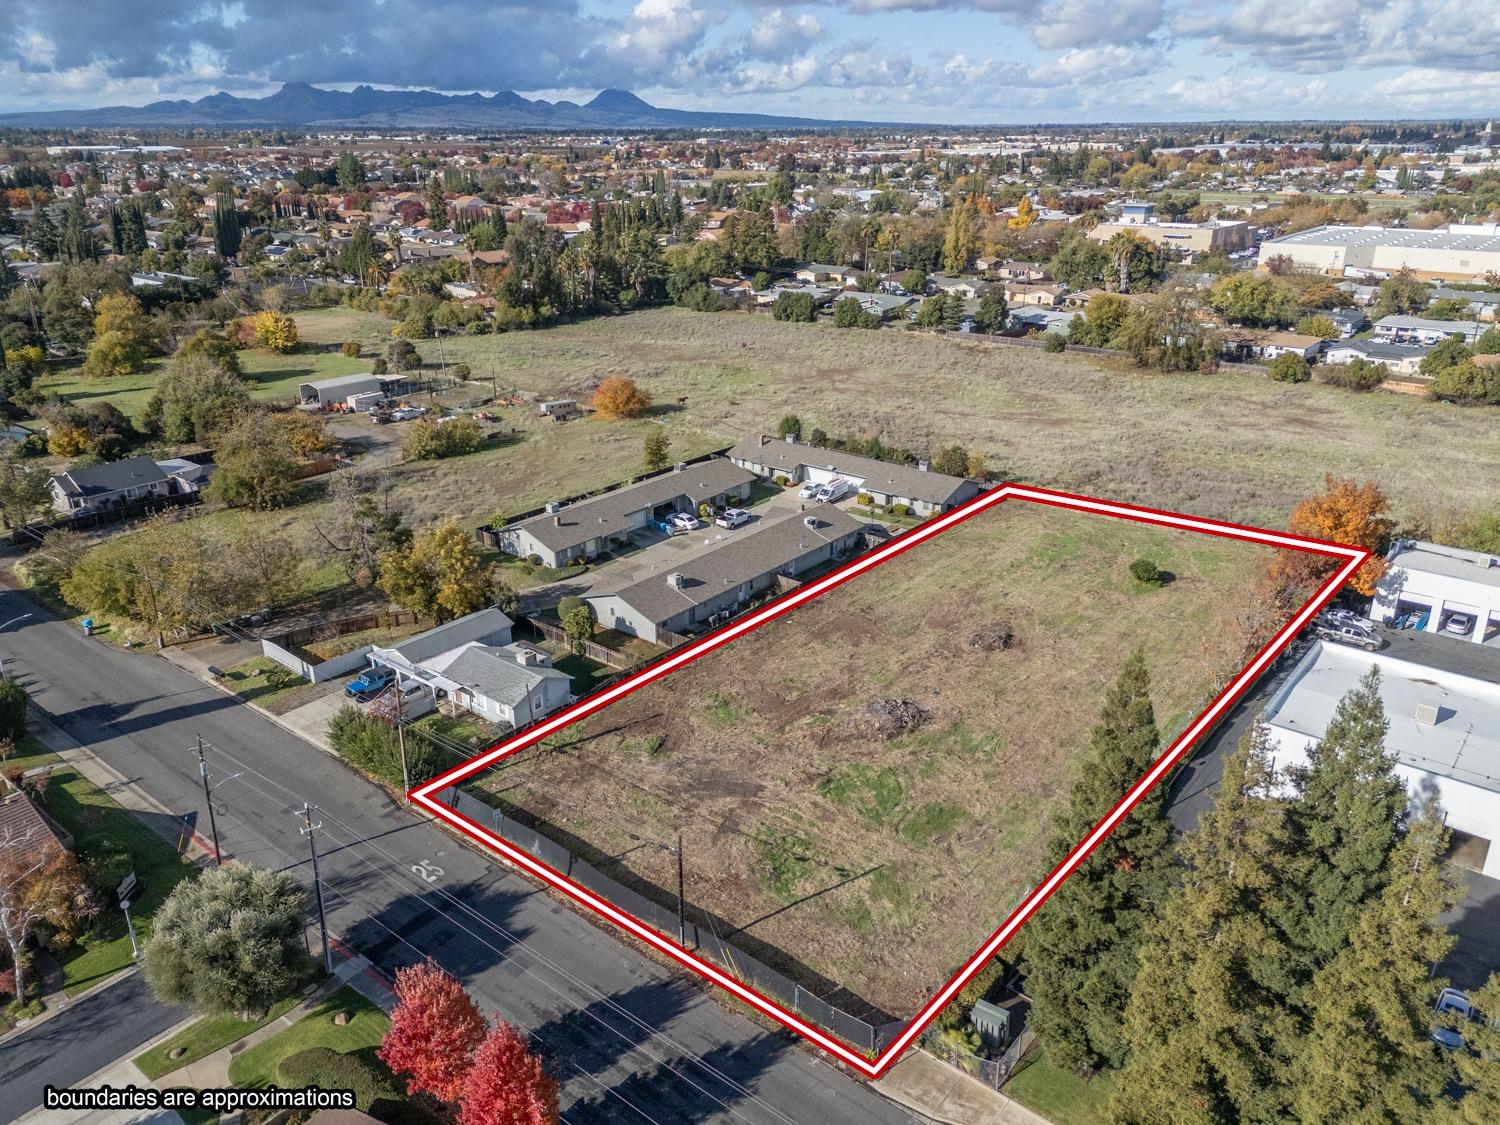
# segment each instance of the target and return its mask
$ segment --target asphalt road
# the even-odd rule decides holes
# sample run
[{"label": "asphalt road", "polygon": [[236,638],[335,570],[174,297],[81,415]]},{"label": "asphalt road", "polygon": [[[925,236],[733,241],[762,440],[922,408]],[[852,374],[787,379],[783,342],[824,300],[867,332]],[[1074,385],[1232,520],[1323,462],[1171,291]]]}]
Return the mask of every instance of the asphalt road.
[{"label": "asphalt road", "polygon": [[0,1120],[13,1121],[41,1103],[45,1086],[69,1087],[109,1066],[116,1058],[158,1036],[184,1017],[185,1011],[163,1005],[153,999],[142,974],[134,973],[70,1006],[23,1035],[0,1044]]},{"label": "asphalt road", "polygon": [[[225,851],[243,862],[290,870],[311,883],[300,813],[304,800],[318,805],[318,844],[330,926],[348,945],[388,972],[430,955],[465,982],[483,1007],[532,1032],[562,1085],[563,1118],[570,1122],[717,1122],[846,1125],[909,1121],[910,1117],[873,1092],[795,1045],[788,1035],[772,1033],[723,1007],[681,976],[647,959],[496,863],[461,846],[450,834],[412,813],[326,755],[251,710],[152,655],[117,651],[42,612],[18,592],[0,591],[0,621],[27,612],[35,615],[0,634],[6,671],[25,685],[40,708],[177,816],[207,836],[194,741],[200,734],[208,747],[219,832]],[[96,1036],[103,1051],[118,1055],[123,1040],[101,1036],[73,1021],[47,1034],[60,1081],[75,1081],[96,1070],[74,1047]],[[145,998],[129,1007],[130,1022],[173,1018]]]}]

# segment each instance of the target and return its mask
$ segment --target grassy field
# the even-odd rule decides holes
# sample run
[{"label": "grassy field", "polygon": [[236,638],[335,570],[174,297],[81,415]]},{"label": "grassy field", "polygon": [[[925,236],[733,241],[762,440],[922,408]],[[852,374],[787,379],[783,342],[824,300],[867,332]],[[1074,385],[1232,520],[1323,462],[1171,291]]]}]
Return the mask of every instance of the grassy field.
[{"label": "grassy field", "polygon": [[[1380,480],[1402,517],[1451,509],[1461,513],[1492,511],[1500,500],[1500,484],[1472,467],[1491,458],[1498,414],[1392,394],[1355,394],[1319,384],[1285,385],[1238,374],[1164,374],[1079,355],[1058,355],[923,333],[838,331],[830,326],[778,323],[767,317],[658,309],[544,330],[447,340],[445,350],[505,386],[560,395],[584,392],[596,379],[616,373],[632,377],[670,408],[661,415],[684,453],[768,429],[787,411],[831,433],[878,433],[893,444],[926,451],[954,441],[987,454],[992,468],[1014,479],[1279,528],[1298,499],[1320,487],[1325,472]],[[541,469],[559,484],[582,478],[573,439],[598,423],[550,428],[502,458],[507,471],[479,474],[499,505],[519,483],[511,471],[536,466],[535,454],[548,450]],[[601,484],[633,461],[639,434],[611,424],[591,466]],[[431,463],[414,478],[436,489],[454,475]],[[463,507],[478,507],[470,492],[481,480],[450,481]],[[435,361],[437,351],[430,340],[421,351]]]},{"label": "grassy field", "polygon": [[[1421,200],[1395,196],[1384,196],[1376,194],[1338,194],[1312,191],[1303,193],[1315,201],[1331,204],[1358,198],[1363,200],[1372,211],[1404,209],[1410,211],[1421,209]],[[1248,207],[1255,202],[1269,202],[1273,207],[1284,203],[1288,197],[1272,192],[1220,191],[1204,190],[1196,193],[1203,203]]]},{"label": "grassy field", "polygon": [[[507,759],[477,782],[490,799],[549,832],[581,843],[592,859],[665,902],[675,901],[675,858],[640,841],[670,841],[685,832],[688,901],[713,913],[734,941],[825,992],[838,985],[890,1015],[906,1016],[998,925],[1039,873],[1051,812],[1065,797],[1104,693],[1131,647],[1142,645],[1153,673],[1158,720],[1165,732],[1182,730],[1241,643],[1235,619],[1267,548],[1010,501],[620,701],[542,746]],[[910,730],[886,729],[872,709],[895,699],[926,708],[926,720]],[[1148,557],[1176,577],[1161,588],[1142,587],[1126,571],[1137,557]],[[1018,645],[990,652],[975,637],[988,629],[1014,633]]]},{"label": "grassy field", "polygon": [[[81,844],[90,840],[105,840],[129,852],[139,881],[131,909],[139,942],[149,934],[151,916],[178,882],[195,868],[137,818],[81,776],[71,771],[59,771],[45,795],[46,811]],[[97,927],[61,957],[66,993],[73,995],[126,967],[132,960],[130,941],[122,914],[113,909],[100,919]]]}]

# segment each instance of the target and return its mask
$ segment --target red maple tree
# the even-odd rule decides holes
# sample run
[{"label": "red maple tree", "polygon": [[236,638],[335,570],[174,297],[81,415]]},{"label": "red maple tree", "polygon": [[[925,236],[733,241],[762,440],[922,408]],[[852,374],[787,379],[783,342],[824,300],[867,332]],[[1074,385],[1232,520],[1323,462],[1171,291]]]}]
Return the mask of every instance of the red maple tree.
[{"label": "red maple tree", "polygon": [[394,989],[398,1002],[392,1016],[392,1024],[376,1054],[394,1073],[407,1075],[408,1094],[427,1093],[443,1101],[455,1102],[463,1093],[476,1048],[485,1040],[486,1022],[459,982],[430,959],[422,964],[398,970]]},{"label": "red maple tree", "polygon": [[525,1038],[517,1029],[502,1021],[497,1022],[475,1054],[463,1095],[457,1125],[557,1125],[559,1118],[557,1085],[543,1070],[541,1060],[529,1052]]}]

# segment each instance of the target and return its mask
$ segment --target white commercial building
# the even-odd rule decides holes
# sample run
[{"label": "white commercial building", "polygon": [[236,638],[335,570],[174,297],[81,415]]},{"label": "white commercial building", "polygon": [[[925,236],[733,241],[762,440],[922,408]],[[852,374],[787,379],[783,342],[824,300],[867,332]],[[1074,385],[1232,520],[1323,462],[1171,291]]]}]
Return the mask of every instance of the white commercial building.
[{"label": "white commercial building", "polygon": [[1383,277],[1407,269],[1422,278],[1448,280],[1477,280],[1490,271],[1500,271],[1500,225],[1490,224],[1454,224],[1435,230],[1392,228],[1377,225],[1357,226],[1325,225],[1297,232],[1261,243],[1258,261],[1262,268],[1275,258],[1289,258],[1297,268],[1345,276]]},{"label": "white commercial building", "polygon": [[1500,558],[1490,554],[1412,540],[1398,540],[1387,554],[1385,572],[1380,579],[1368,614],[1371,620],[1392,624],[1410,618],[1412,624],[1429,631],[1500,647]]},{"label": "white commercial building", "polygon": [[1449,828],[1490,842],[1482,873],[1500,879],[1500,771],[1500,684],[1348,647],[1316,643],[1270,700],[1262,717],[1271,734],[1273,760],[1278,769],[1306,765],[1308,749],[1320,742],[1339,702],[1374,666],[1380,669],[1380,694],[1389,724],[1385,745],[1397,757],[1396,772],[1405,783],[1414,805],[1430,795],[1439,802]]}]

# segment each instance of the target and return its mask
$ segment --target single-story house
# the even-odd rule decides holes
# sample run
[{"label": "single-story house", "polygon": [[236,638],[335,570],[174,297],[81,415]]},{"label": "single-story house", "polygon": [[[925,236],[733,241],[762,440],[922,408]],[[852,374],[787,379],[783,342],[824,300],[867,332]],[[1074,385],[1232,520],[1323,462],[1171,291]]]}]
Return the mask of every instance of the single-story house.
[{"label": "single-story house", "polygon": [[1063,306],[1069,308],[1084,308],[1093,297],[1107,294],[1106,290],[1095,288],[1072,291],[1065,294],[1063,298]]},{"label": "single-story house", "polygon": [[814,262],[800,267],[794,271],[793,276],[798,281],[810,284],[827,282],[841,287],[856,283],[863,275],[864,271],[855,267],[834,265]]},{"label": "single-story house", "polygon": [[1395,773],[1406,783],[1413,805],[1431,794],[1438,802],[1448,827],[1490,843],[1480,869],[1491,878],[1500,878],[1500,757],[1500,686],[1488,679],[1456,673],[1381,654],[1320,642],[1313,645],[1268,703],[1262,717],[1271,739],[1273,764],[1280,770],[1306,765],[1308,749],[1320,742],[1340,700],[1374,667],[1380,670],[1379,692],[1389,724],[1384,746],[1396,756]]},{"label": "single-story house", "polygon": [[497,529],[497,544],[503,552],[522,558],[537,555],[546,566],[562,566],[575,559],[588,559],[612,549],[629,545],[632,534],[676,512],[697,513],[701,504],[719,505],[748,498],[753,478],[752,473],[726,459],[717,457],[691,464],[679,464],[676,468],[568,505],[549,504],[544,513],[512,522]]},{"label": "single-story house", "polygon": [[784,440],[762,434],[743,439],[727,452],[728,460],[762,478],[784,477],[791,482],[826,483],[841,477],[880,504],[905,504],[921,516],[949,509],[979,494],[981,487],[979,481],[932,472],[924,461],[913,467],[804,444],[791,435]]},{"label": "single-story house", "polygon": [[[1385,558],[1385,570],[1379,581],[1368,613],[1372,620],[1391,622],[1410,614],[1425,615],[1424,630],[1476,642],[1500,645],[1500,556],[1403,538],[1394,543]],[[1471,624],[1467,632],[1457,633],[1452,626],[1455,613],[1468,618]]]},{"label": "single-story house", "polygon": [[853,293],[842,299],[853,299],[857,301],[862,311],[874,314],[885,320],[911,305],[915,299],[908,295],[904,296],[887,293]]},{"label": "single-story house", "polygon": [[24,790],[14,789],[0,800],[0,840],[7,841],[6,854],[8,859],[24,868],[38,862],[45,864],[72,850],[73,840],[69,834],[50,819],[44,811],[34,803]]},{"label": "single-story house", "polygon": [[351,397],[371,393],[390,393],[404,381],[400,375],[354,374],[301,383],[298,388],[298,399],[301,403],[326,408],[345,405]]},{"label": "single-story house", "polygon": [[1283,354],[1293,354],[1307,360],[1313,360],[1323,350],[1327,342],[1321,337],[1281,331],[1268,333],[1260,342],[1259,353],[1264,359],[1273,359]]},{"label": "single-story house", "polygon": [[1011,305],[1030,306],[1044,308],[1055,308],[1065,304],[1065,291],[1062,286],[1054,284],[1018,282],[1007,282],[1005,286],[1006,301]]},{"label": "single-story house", "polygon": [[1456,335],[1461,337],[1466,344],[1473,344],[1487,327],[1477,321],[1449,321],[1402,315],[1390,315],[1376,321],[1374,327],[1377,338],[1394,343],[1416,343],[1432,345]]},{"label": "single-story house", "polygon": [[980,279],[941,274],[933,274],[927,278],[928,291],[934,294],[939,292],[967,299],[980,297],[988,286]]},{"label": "single-story house", "polygon": [[58,473],[49,478],[54,510],[64,513],[77,513],[115,508],[166,497],[172,493],[168,476],[154,460],[142,455],[114,462],[91,465]]},{"label": "single-story house", "polygon": [[1339,331],[1341,338],[1347,338],[1364,329],[1369,323],[1369,318],[1362,310],[1354,308],[1331,309],[1325,314]]},{"label": "single-story house", "polygon": [[1411,375],[1418,373],[1421,361],[1432,349],[1424,346],[1394,344],[1374,339],[1350,339],[1331,343],[1322,354],[1322,360],[1325,364],[1337,366],[1350,364],[1356,359],[1385,364],[1393,374]]},{"label": "single-story house", "polygon": [[200,492],[207,483],[215,468],[212,463],[201,464],[182,458],[169,458],[157,462],[158,466],[168,478],[170,495]]},{"label": "single-story house", "polygon": [[734,612],[757,595],[776,585],[779,576],[793,577],[823,563],[849,555],[862,547],[864,522],[831,504],[820,504],[800,513],[789,513],[778,520],[762,522],[719,547],[692,558],[670,573],[656,574],[618,590],[584,595],[600,624],[657,644],[670,639],[666,633],[686,634],[716,623],[721,615]]},{"label": "single-story house", "polygon": [[1029,307],[1009,310],[1008,323],[1011,328],[1027,331],[1052,332],[1066,337],[1070,331],[1072,323],[1079,314],[1078,312],[1051,308]]},{"label": "single-story house", "polygon": [[1500,292],[1454,289],[1446,287],[1434,287],[1429,304],[1442,300],[1456,299],[1466,302],[1471,314],[1476,320],[1495,321],[1497,308],[1500,308]]},{"label": "single-story house", "polygon": [[564,706],[572,700],[570,677],[552,667],[551,655],[534,646],[512,641],[512,620],[497,608],[491,607],[441,625],[387,648],[373,647],[368,655],[371,663],[395,671],[397,684],[415,681],[426,685],[437,702],[445,699],[491,721],[519,728]]},{"label": "single-story house", "polygon": [[1046,280],[1049,276],[1046,268],[1042,263],[1015,260],[989,264],[988,270],[1002,280],[1009,281],[1034,282]]}]

